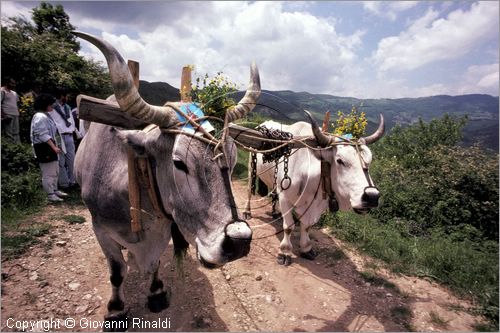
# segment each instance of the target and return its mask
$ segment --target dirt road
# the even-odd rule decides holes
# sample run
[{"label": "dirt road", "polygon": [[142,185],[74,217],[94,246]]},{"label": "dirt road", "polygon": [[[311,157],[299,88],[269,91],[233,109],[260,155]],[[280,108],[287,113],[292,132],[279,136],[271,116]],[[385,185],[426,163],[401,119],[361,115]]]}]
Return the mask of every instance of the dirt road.
[{"label": "dirt road", "polygon": [[[172,246],[163,258],[161,276],[172,292],[169,308],[158,314],[150,313],[145,306],[147,283],[137,272],[130,271],[126,282],[125,293],[130,308],[129,317],[151,322],[159,318],[170,325],[170,329],[157,329],[161,331],[406,331],[473,331],[472,325],[480,319],[464,311],[472,305],[456,298],[444,288],[423,279],[389,274],[371,259],[352,250],[323,230],[312,230],[313,245],[320,253],[314,262],[294,256],[292,266],[283,267],[276,264],[275,260],[281,235],[281,225],[274,223],[266,213],[271,208],[266,203],[254,211],[250,223],[254,229],[254,240],[250,254],[246,257],[214,270],[203,269],[195,259],[192,248],[182,270],[172,268]],[[60,326],[52,326],[52,331],[101,331],[99,325],[106,311],[106,305],[110,292],[109,278],[104,257],[94,237],[88,211],[81,207],[69,213],[84,216],[87,222],[81,224],[69,224],[56,217],[68,212],[68,207],[62,206],[48,206],[37,219],[54,225],[49,234],[45,236],[22,257],[2,263],[2,331],[19,330],[11,327],[22,320],[61,319]],[[241,207],[245,198],[245,185],[235,182],[235,194]],[[75,318],[75,326],[69,329],[64,322],[68,318]],[[129,326],[129,331],[152,331],[156,330]],[[298,233],[293,234],[294,247],[298,246]]]}]

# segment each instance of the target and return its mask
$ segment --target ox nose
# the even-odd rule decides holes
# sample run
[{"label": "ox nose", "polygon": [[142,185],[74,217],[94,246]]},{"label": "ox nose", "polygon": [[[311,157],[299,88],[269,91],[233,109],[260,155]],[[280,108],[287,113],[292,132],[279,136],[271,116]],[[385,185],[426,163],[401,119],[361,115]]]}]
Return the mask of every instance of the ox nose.
[{"label": "ox nose", "polygon": [[250,228],[246,222],[242,221],[237,221],[226,225],[225,236],[222,246],[222,250],[224,251],[224,255],[228,258],[229,261],[235,260],[242,257],[247,255],[250,250],[250,245],[252,238],[252,232]]},{"label": "ox nose", "polygon": [[362,196],[361,199],[363,207],[370,208],[374,208],[378,207],[378,202],[380,194],[379,191],[376,187],[366,187]]}]

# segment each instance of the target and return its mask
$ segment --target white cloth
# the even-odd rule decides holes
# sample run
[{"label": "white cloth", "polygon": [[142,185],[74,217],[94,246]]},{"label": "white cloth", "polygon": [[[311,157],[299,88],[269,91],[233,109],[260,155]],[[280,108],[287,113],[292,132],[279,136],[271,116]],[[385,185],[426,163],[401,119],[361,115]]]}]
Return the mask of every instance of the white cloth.
[{"label": "white cloth", "polygon": [[62,118],[60,114],[54,110],[48,113],[50,114],[50,115],[56,124],[58,130],[60,134],[73,133],[76,129],[73,117],[71,115],[71,111],[70,113],[70,117],[67,119],[70,124],[70,127],[66,126],[66,121]]},{"label": "white cloth", "polygon": [[5,87],[1,87],[1,109],[2,113],[9,115],[15,116],[19,116],[19,112],[17,104],[19,101],[19,97],[15,91],[6,89]]}]

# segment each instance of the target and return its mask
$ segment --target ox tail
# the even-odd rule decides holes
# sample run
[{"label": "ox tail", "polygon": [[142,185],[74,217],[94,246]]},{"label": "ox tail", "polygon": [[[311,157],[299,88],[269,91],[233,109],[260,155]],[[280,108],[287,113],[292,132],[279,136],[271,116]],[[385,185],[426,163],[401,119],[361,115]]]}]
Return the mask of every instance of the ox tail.
[{"label": "ox tail", "polygon": [[171,226],[171,232],[174,248],[174,256],[177,273],[179,277],[184,277],[183,263],[183,259],[185,258],[189,244],[185,239],[174,221]]}]

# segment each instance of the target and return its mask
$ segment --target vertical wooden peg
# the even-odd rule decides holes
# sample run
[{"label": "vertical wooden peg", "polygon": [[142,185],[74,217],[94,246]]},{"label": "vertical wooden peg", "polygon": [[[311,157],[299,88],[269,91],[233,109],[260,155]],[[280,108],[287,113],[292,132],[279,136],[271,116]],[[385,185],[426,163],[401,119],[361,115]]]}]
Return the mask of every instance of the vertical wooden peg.
[{"label": "vertical wooden peg", "polygon": [[139,89],[139,62],[132,60],[128,60],[128,66],[133,78],[135,87],[138,89]]},{"label": "vertical wooden peg", "polygon": [[191,93],[191,67],[189,66],[184,66],[182,70],[181,82],[180,95],[181,102],[189,103],[192,102]]},{"label": "vertical wooden peg", "polygon": [[328,132],[330,117],[330,111],[328,111],[325,113],[325,117],[323,121],[322,127],[322,131],[324,132]]}]

